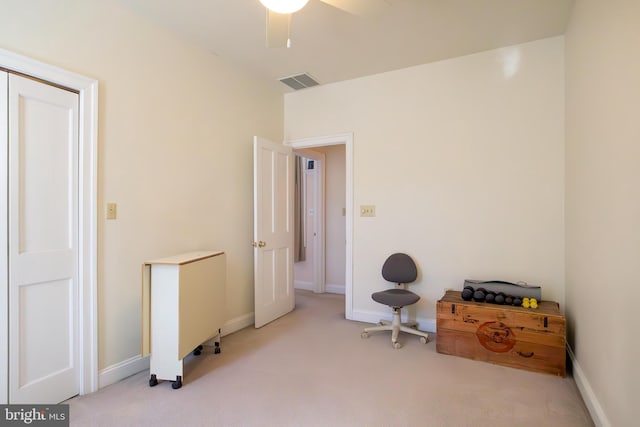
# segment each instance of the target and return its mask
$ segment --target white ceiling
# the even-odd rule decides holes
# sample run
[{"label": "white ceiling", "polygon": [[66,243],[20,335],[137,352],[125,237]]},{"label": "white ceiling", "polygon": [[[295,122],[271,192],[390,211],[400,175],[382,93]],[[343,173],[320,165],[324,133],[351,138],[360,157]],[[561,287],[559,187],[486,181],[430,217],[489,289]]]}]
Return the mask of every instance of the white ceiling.
[{"label": "white ceiling", "polygon": [[[574,0],[385,0],[389,5],[383,14],[376,16],[354,16],[317,0],[312,0],[292,18],[292,48],[265,48],[265,10],[258,0],[118,0],[137,13],[184,36],[222,58],[251,70],[268,79],[274,80],[306,71],[322,84],[364,76],[563,34]],[[290,89],[281,85],[284,92]]]}]

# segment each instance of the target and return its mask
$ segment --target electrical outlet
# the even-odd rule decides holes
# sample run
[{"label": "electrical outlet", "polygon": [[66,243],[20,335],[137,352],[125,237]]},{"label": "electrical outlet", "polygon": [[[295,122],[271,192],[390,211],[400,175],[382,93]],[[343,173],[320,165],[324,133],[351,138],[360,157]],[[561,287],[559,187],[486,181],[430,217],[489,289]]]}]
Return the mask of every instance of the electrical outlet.
[{"label": "electrical outlet", "polygon": [[360,208],[360,216],[363,217],[374,217],[376,216],[375,211],[375,206],[373,205],[361,205]]},{"label": "electrical outlet", "polygon": [[116,219],[117,217],[117,204],[112,202],[106,204],[106,219]]}]

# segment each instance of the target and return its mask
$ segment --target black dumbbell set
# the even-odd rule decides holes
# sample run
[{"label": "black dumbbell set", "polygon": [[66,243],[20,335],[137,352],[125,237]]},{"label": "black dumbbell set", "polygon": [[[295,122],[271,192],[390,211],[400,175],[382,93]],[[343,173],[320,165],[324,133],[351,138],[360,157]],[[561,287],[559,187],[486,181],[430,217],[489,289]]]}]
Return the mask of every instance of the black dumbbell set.
[{"label": "black dumbbell set", "polygon": [[463,289],[461,296],[466,302],[472,300],[476,302],[483,302],[502,305],[509,305],[518,306],[522,305],[522,298],[515,296],[507,295],[503,292],[498,292],[488,291],[484,288],[480,287],[476,289],[467,285]]}]

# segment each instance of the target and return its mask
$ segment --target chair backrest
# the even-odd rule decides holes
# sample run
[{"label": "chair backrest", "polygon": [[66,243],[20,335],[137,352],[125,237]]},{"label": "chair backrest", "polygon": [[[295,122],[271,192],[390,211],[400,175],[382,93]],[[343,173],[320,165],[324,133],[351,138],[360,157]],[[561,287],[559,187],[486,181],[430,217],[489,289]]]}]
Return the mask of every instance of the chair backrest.
[{"label": "chair backrest", "polygon": [[382,275],[385,280],[399,284],[411,283],[417,279],[417,266],[409,255],[402,253],[395,253],[388,257],[382,268]]}]

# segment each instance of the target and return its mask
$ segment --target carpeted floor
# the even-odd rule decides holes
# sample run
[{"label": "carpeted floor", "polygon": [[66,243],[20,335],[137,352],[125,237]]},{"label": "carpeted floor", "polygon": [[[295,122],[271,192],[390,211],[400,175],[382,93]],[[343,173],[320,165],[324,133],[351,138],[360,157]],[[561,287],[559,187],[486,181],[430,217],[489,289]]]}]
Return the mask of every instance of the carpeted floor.
[{"label": "carpeted floor", "polygon": [[435,351],[435,333],[427,345],[420,343],[416,336],[401,335],[402,348],[396,351],[391,347],[389,333],[375,333],[368,339],[360,339],[360,333],[365,324],[344,320],[344,296],[297,291],[295,311],[260,329],[247,328],[222,338],[222,354],[215,354],[208,346],[201,356],[189,356],[185,366],[184,386],[178,390],[172,390],[170,382],[162,382],[152,389],[148,385],[149,372],[145,371],[89,395],[69,400],[71,426],[382,426],[488,426],[549,427],[593,425],[573,379],[533,373],[440,354]]}]

